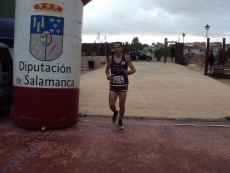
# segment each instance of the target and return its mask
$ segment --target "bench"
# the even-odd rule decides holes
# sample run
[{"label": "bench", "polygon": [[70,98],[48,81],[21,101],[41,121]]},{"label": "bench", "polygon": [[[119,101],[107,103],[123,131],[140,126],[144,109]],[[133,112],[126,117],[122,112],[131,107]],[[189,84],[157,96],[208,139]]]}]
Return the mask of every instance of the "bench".
[{"label": "bench", "polygon": [[217,76],[218,75],[230,74],[230,64],[225,64],[227,65],[214,65],[213,68],[213,73],[215,76],[216,78]]}]

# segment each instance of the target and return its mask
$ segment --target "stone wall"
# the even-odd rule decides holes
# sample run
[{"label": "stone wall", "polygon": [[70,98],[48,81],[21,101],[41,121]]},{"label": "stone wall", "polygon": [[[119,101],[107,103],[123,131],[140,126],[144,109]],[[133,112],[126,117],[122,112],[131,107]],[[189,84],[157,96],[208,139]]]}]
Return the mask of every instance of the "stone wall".
[{"label": "stone wall", "polygon": [[89,68],[89,63],[87,62],[92,61],[94,62],[94,69],[101,68],[107,61],[107,60],[106,56],[82,56],[81,59],[81,68]]}]

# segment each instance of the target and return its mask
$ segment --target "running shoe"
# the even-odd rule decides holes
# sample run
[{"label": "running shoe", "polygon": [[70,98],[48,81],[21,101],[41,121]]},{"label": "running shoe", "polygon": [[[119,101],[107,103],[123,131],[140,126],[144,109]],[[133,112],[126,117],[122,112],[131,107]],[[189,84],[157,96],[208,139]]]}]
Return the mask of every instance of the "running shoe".
[{"label": "running shoe", "polygon": [[116,111],[112,117],[112,122],[113,124],[116,123],[117,119],[118,111]]},{"label": "running shoe", "polygon": [[123,130],[125,127],[122,122],[118,124],[119,130]]}]

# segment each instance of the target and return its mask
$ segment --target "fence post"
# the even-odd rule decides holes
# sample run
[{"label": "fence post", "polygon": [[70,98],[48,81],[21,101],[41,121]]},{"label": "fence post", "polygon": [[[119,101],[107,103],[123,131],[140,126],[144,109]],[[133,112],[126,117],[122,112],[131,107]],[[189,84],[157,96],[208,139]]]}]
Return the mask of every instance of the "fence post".
[{"label": "fence post", "polygon": [[225,64],[225,38],[223,38],[222,51],[222,62],[224,66]]},{"label": "fence post", "polygon": [[205,63],[204,75],[207,75],[208,64],[208,60],[209,46],[209,42],[210,38],[207,38],[206,49]]},{"label": "fence post", "polygon": [[167,49],[166,51],[167,43],[167,38],[165,38],[164,42],[165,40],[164,51],[164,63],[166,63],[167,55]]}]

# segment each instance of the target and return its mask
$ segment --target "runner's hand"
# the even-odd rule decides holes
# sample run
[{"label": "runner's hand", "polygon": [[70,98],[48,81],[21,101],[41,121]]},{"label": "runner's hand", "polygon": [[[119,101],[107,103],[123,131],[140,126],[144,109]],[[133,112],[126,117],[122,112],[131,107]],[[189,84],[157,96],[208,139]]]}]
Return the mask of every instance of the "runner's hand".
[{"label": "runner's hand", "polygon": [[112,80],[114,78],[110,75],[108,75],[107,78],[107,80]]},{"label": "runner's hand", "polygon": [[126,76],[130,75],[130,72],[126,70],[124,70],[125,75],[128,75]]}]

